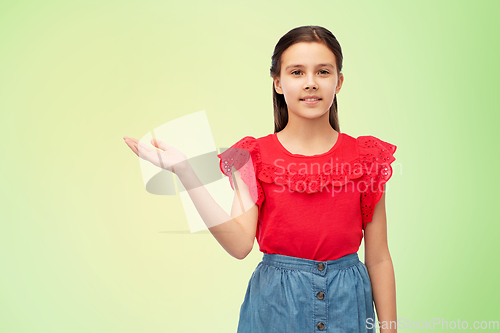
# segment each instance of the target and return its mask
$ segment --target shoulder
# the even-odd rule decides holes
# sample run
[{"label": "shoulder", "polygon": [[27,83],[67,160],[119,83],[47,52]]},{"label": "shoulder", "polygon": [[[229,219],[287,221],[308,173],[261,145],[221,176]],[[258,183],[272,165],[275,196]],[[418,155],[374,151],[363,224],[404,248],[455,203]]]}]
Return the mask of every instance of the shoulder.
[{"label": "shoulder", "polygon": [[231,148],[243,148],[249,150],[247,151],[255,150],[259,150],[260,146],[265,146],[265,144],[273,138],[271,138],[272,134],[267,135],[261,137],[245,136],[232,145]]},{"label": "shoulder", "polygon": [[226,154],[233,154],[237,153],[251,155],[256,162],[260,162],[262,152],[265,147],[266,151],[273,146],[272,142],[273,138],[273,134],[269,134],[261,137],[245,136],[233,144],[230,148],[226,149],[222,148],[221,150]]},{"label": "shoulder", "polygon": [[397,146],[393,144],[378,138],[372,135],[361,135],[357,137],[354,137],[344,133],[344,146],[348,149],[355,149],[360,160],[365,163],[392,163],[395,159],[393,155],[396,152]]},{"label": "shoulder", "polygon": [[397,146],[388,142],[371,135],[365,135],[361,136],[358,136],[356,139],[359,149],[363,151],[378,150],[376,149],[382,150],[386,150],[392,154],[396,151]]},{"label": "shoulder", "polygon": [[261,161],[261,153],[260,148],[261,146],[265,147],[265,142],[269,135],[258,138],[251,136],[245,136],[226,149],[221,147],[221,153],[217,155],[220,159],[221,167],[224,173],[229,173],[232,165],[238,170],[250,161],[256,170],[260,169]]},{"label": "shoulder", "polygon": [[394,153],[395,153],[397,146],[388,142],[371,135],[364,135],[356,138],[360,161],[364,170],[363,175],[361,203],[361,208],[363,220],[363,229],[365,229],[366,223],[372,221],[375,206],[379,201],[385,191],[384,186],[392,176],[393,172],[391,163],[395,161]]}]

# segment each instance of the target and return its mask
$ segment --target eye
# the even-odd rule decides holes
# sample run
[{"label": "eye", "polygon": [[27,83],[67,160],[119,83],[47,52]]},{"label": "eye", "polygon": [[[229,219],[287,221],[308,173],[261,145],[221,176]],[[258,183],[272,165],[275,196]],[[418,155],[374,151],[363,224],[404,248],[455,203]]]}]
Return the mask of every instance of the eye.
[{"label": "eye", "polygon": [[293,75],[295,74],[293,73],[302,72],[300,70],[295,70],[290,73]]},{"label": "eye", "polygon": [[325,70],[321,70],[318,72],[322,73],[320,72],[325,72],[321,74],[329,74],[329,71]]}]

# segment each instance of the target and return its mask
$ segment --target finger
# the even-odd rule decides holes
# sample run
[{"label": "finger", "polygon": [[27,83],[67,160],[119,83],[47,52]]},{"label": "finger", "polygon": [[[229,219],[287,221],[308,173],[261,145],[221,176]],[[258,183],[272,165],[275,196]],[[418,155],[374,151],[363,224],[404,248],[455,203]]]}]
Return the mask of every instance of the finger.
[{"label": "finger", "polygon": [[128,142],[133,143],[137,142],[137,139],[126,137],[125,136],[125,141]]},{"label": "finger", "polygon": [[134,146],[131,142],[127,141],[125,141],[125,142],[130,149],[137,155],[137,154],[136,150]]},{"label": "finger", "polygon": [[146,144],[146,143],[139,141],[138,142],[138,147],[139,151],[142,156],[152,156],[152,154],[157,154],[162,150],[156,149],[156,148]]},{"label": "finger", "polygon": [[137,147],[147,150],[151,149],[150,148],[150,147],[144,143],[140,141],[136,141],[138,142],[136,144],[139,146]]},{"label": "finger", "polygon": [[150,148],[143,143],[139,141],[138,141],[136,145],[137,148],[140,155],[143,156],[147,156],[149,154],[150,150]]},{"label": "finger", "polygon": [[[148,148],[150,153],[154,153],[163,152],[163,148],[158,146],[160,146],[160,142],[158,139],[158,142],[154,141],[154,139],[151,139],[150,142],[153,146],[154,147],[148,146]],[[143,142],[142,144],[144,144]]]},{"label": "finger", "polygon": [[137,156],[139,156],[137,147],[136,145],[132,143],[130,147],[131,147],[131,148]]},{"label": "finger", "polygon": [[158,139],[151,139],[151,143],[155,146],[165,151],[171,148],[173,146],[168,145],[164,142]]}]

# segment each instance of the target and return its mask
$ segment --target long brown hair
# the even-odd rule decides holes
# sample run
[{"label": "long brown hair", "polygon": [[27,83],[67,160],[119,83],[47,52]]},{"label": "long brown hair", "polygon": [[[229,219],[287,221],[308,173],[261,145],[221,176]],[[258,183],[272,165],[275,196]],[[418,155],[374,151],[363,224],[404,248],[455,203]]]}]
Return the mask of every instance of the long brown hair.
[{"label": "long brown hair", "polygon": [[[301,42],[317,42],[322,43],[328,47],[335,55],[337,71],[337,75],[341,73],[343,59],[341,47],[335,36],[328,30],[322,27],[310,25],[294,28],[281,37],[275,47],[272,57],[272,63],[270,69],[271,78],[276,78],[280,76],[281,62],[282,55],[285,50],[294,44]],[[275,133],[284,129],[288,122],[288,109],[283,95],[276,92],[273,83],[273,98]],[[340,131],[338,116],[337,100],[335,95],[332,105],[329,112],[329,122],[334,130]]]}]

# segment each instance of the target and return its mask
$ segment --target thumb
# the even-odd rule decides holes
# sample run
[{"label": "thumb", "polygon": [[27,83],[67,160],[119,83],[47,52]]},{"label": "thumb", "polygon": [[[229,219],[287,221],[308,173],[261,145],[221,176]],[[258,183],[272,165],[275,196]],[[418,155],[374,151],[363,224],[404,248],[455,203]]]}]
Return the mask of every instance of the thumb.
[{"label": "thumb", "polygon": [[165,143],[162,141],[158,139],[151,139],[151,142],[154,146],[163,150],[167,150],[170,146],[169,146]]}]

